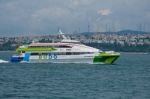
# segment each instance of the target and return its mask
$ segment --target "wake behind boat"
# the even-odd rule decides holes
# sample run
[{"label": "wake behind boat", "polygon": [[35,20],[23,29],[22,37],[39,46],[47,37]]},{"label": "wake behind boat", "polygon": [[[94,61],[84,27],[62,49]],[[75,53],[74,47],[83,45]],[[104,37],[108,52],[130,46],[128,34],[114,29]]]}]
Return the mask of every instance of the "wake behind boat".
[{"label": "wake behind boat", "polygon": [[0,63],[7,63],[9,62],[1,59],[0,58]]},{"label": "wake behind boat", "polygon": [[21,46],[15,50],[20,54],[11,57],[11,62],[19,62],[36,63],[86,63],[103,64],[111,64],[115,62],[120,55],[120,53],[112,51],[107,51],[105,52],[95,48],[88,46],[85,45],[80,43],[80,42],[75,40],[71,40],[71,39],[66,37],[60,30],[59,32],[63,38],[64,39],[60,42],[54,43],[32,43],[28,45],[24,46],[26,45]]}]

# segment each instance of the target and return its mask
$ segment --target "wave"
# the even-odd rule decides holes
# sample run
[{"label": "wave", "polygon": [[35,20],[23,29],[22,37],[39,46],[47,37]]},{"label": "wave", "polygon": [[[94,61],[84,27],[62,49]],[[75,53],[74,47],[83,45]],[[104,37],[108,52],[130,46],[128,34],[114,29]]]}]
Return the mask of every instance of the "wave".
[{"label": "wave", "polygon": [[2,60],[0,58],[0,63],[10,63],[8,61]]}]

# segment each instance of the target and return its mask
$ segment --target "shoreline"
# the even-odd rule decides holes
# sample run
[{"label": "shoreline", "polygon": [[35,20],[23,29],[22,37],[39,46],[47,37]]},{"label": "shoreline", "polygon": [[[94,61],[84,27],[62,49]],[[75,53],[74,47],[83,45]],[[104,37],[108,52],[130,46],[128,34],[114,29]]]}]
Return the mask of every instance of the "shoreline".
[{"label": "shoreline", "polygon": [[[150,52],[127,52],[117,51],[120,53],[133,54],[150,54]],[[13,50],[7,50],[5,51],[0,51],[1,52],[17,52]]]},{"label": "shoreline", "polygon": [[150,54],[150,52],[119,52],[119,53],[132,54]]}]

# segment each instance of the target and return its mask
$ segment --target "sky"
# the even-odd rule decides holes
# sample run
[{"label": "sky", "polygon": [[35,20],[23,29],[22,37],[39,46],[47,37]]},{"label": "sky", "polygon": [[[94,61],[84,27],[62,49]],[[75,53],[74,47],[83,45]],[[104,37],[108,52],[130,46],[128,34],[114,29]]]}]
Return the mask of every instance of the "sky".
[{"label": "sky", "polygon": [[88,30],[88,23],[89,25],[89,31],[93,32],[114,31],[118,31],[126,29],[139,30],[147,31],[150,32],[150,10],[149,3],[150,5],[150,0],[0,0],[0,35],[2,36],[27,35],[37,35],[54,34],[58,32],[58,28],[62,29],[62,31],[70,33],[77,32],[87,32]]}]

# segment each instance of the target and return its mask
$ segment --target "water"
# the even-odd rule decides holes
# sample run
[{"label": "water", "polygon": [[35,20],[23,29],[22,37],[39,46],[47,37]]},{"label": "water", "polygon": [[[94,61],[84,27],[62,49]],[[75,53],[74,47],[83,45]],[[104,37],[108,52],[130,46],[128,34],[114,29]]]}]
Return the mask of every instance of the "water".
[{"label": "water", "polygon": [[[150,99],[150,54],[126,54],[124,52],[117,62],[113,65],[103,65],[81,64],[16,64],[10,63],[0,64],[0,99]],[[0,52],[0,59],[8,60],[12,52]]]}]

